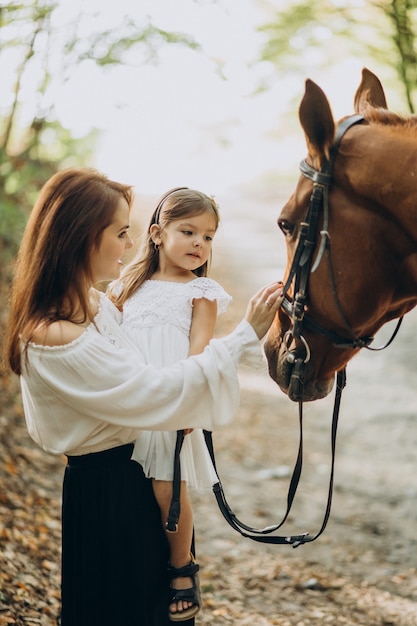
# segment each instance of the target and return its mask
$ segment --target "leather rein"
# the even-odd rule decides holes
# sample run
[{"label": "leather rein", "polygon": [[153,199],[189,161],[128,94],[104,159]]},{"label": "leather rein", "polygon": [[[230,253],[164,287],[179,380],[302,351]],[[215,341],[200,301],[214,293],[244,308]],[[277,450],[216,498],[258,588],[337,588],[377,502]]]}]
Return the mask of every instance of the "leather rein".
[{"label": "leather rein", "polygon": [[[329,206],[328,199],[334,163],[343,135],[354,125],[363,122],[363,116],[353,115],[343,120],[338,126],[335,139],[330,151],[330,158],[323,163],[320,170],[316,170],[308,164],[305,158],[300,164],[300,170],[303,175],[313,181],[313,187],[306,216],[301,225],[299,239],[290,270],[283,289],[285,296],[281,309],[291,319],[292,329],[286,333],[283,340],[287,348],[287,360],[292,366],[290,385],[293,397],[298,400],[300,433],[298,452],[287,495],[287,510],[279,523],[261,529],[252,527],[242,522],[234,513],[227,502],[220,478],[212,488],[222,515],[230,526],[244,537],[262,543],[290,545],[294,548],[317,539],[325,530],[330,515],[333,491],[337,428],[342,392],[346,384],[346,367],[339,371],[336,376],[336,386],[331,429],[331,464],[328,489],[327,503],[321,527],[315,535],[311,536],[306,532],[295,535],[273,535],[285,522],[289,515],[301,476],[303,460],[303,403],[304,367],[310,358],[310,349],[303,335],[303,327],[310,331],[324,335],[337,347],[342,348],[381,350],[391,344],[399,330],[403,317],[399,319],[393,334],[386,344],[378,348],[369,347],[374,337],[357,335],[347,320],[338,297],[330,253],[330,238],[328,230]],[[308,295],[308,283],[310,274],[316,270],[324,256],[326,255],[332,295],[348,337],[342,336],[333,331],[322,326],[305,313]],[[178,431],[174,463],[173,495],[166,530],[170,532],[176,532],[180,511],[180,490],[181,472],[179,456],[184,435],[183,431]],[[211,431],[204,431],[205,440],[218,476]],[[320,218],[322,218],[322,228],[320,232],[320,245],[313,265],[313,259],[317,244],[317,234]],[[290,346],[296,338],[302,349],[290,350]],[[289,298],[286,294],[293,283],[294,299]]]}]

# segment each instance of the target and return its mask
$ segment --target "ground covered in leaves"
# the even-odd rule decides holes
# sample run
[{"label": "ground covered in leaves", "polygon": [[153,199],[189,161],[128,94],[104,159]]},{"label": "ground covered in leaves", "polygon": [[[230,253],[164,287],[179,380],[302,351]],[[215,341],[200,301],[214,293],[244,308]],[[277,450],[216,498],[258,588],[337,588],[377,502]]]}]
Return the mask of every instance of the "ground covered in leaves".
[{"label": "ground covered in leaves", "polygon": [[[201,565],[203,608],[195,624],[254,626],[417,626],[417,503],[416,455],[417,435],[415,416],[417,411],[415,339],[417,331],[417,316],[414,311],[407,316],[397,340],[388,350],[377,354],[361,353],[348,367],[348,384],[343,397],[339,430],[333,507],[327,530],[316,542],[295,549],[285,546],[263,546],[236,534],[222,518],[211,493],[193,494],[198,558]],[[43,454],[28,438],[14,379],[3,379],[0,400],[0,624],[55,626],[59,611],[60,499],[64,460]],[[287,489],[298,446],[298,409],[270,381],[265,370],[257,372],[242,369],[242,406],[232,425],[214,435],[218,467],[229,502],[237,515],[249,524],[260,528],[279,521],[285,511]],[[231,308],[219,321],[218,334],[226,333],[243,314],[246,299],[256,287],[282,275],[283,259],[282,243],[273,227],[277,207],[266,202],[263,217],[254,201],[222,203],[223,225],[218,235],[212,274],[235,296]],[[281,534],[309,531],[312,536],[320,528],[326,504],[330,457],[331,398],[305,406],[305,458],[301,483],[292,511]]]}]

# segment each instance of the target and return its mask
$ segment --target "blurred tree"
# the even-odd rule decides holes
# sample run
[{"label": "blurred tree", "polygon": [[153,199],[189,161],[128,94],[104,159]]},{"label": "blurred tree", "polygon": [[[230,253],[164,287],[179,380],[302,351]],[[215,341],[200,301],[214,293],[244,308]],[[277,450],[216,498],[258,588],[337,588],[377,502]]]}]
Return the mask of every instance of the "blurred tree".
[{"label": "blurred tree", "polygon": [[415,113],[415,107],[413,97],[416,93],[417,87],[417,53],[416,49],[417,37],[417,0],[389,0],[391,1],[381,2],[380,7],[390,20],[392,25],[392,37],[398,56],[397,62],[395,63],[398,74],[404,86],[406,99],[411,112]]},{"label": "blurred tree", "polygon": [[0,260],[14,254],[30,207],[40,187],[51,174],[61,167],[87,164],[93,152],[97,131],[92,131],[83,139],[74,139],[58,120],[54,108],[56,92],[82,64],[89,63],[100,69],[118,65],[157,62],[159,47],[164,44],[181,44],[197,50],[199,45],[187,34],[163,31],[146,20],[141,26],[127,16],[121,16],[106,30],[97,30],[98,12],[88,11],[86,1],[78,11],[76,2],[66,6],[72,17],[63,19],[62,4],[56,0],[23,0],[2,3],[0,7],[0,73],[2,77],[2,90],[0,104]]},{"label": "blurred tree", "polygon": [[285,3],[285,7],[278,11],[266,0],[265,7],[270,6],[272,17],[260,30],[268,37],[262,52],[262,60],[271,62],[283,73],[304,71],[305,66],[312,67],[326,67],[350,56],[363,59],[372,58],[380,63],[394,67],[404,90],[406,102],[411,113],[414,113],[417,88],[417,0],[321,0],[313,3],[305,0]]}]

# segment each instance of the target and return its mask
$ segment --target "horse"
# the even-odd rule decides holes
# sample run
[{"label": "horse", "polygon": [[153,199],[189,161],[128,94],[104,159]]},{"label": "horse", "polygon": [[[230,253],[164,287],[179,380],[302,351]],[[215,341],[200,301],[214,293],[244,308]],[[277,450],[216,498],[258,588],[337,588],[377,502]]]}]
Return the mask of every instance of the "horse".
[{"label": "horse", "polygon": [[306,139],[307,157],[300,164],[301,174],[294,192],[281,211],[277,223],[285,238],[287,253],[287,264],[284,275],[284,301],[268,333],[264,347],[270,376],[291,400],[301,402],[315,401],[328,395],[333,387],[335,378],[361,349],[370,347],[376,332],[390,320],[399,320],[417,304],[417,116],[401,116],[388,110],[384,90],[378,77],[365,67],[354,98],[354,114],[335,122],[326,96],[319,86],[308,78],[305,83],[305,91],[299,107],[299,119]]},{"label": "horse", "polygon": [[[243,536],[259,542],[296,547],[315,540],[322,535],[330,515],[334,480],[336,437],[342,389],[345,384],[346,364],[362,348],[377,349],[371,346],[375,333],[386,323],[395,319],[399,320],[388,345],[394,339],[404,315],[417,305],[417,116],[400,116],[388,110],[384,90],[378,77],[364,67],[361,81],[354,98],[354,113],[335,122],[327,99],[320,87],[308,78],[299,110],[299,119],[306,138],[307,157],[300,162],[301,175],[294,192],[280,213],[277,223],[285,238],[287,257],[283,288],[285,297],[268,333],[264,346],[270,375],[289,398],[299,404],[300,439],[297,456],[288,491],[286,512],[280,522],[262,529],[253,528],[238,519],[229,506],[220,481],[213,488],[219,508],[229,525]],[[337,379],[331,431],[332,456],[326,509],[320,529],[316,534],[275,535],[288,518],[301,476],[303,460],[303,403],[325,398]],[[210,433],[206,439],[214,463]]]}]

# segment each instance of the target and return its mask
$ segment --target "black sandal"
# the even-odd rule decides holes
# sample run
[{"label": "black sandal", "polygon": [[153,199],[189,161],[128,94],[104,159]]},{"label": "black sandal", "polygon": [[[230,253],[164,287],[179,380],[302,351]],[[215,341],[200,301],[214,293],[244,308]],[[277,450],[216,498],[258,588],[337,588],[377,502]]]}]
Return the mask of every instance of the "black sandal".
[{"label": "black sandal", "polygon": [[169,617],[171,621],[178,622],[187,620],[193,617],[200,611],[201,603],[201,597],[198,573],[199,569],[199,565],[194,560],[191,554],[191,560],[189,564],[180,568],[168,566],[168,574],[171,579],[182,577],[190,577],[193,581],[193,586],[185,589],[170,589],[170,605],[179,601],[188,602],[192,602],[193,606],[183,610],[174,613],[169,610]]}]

